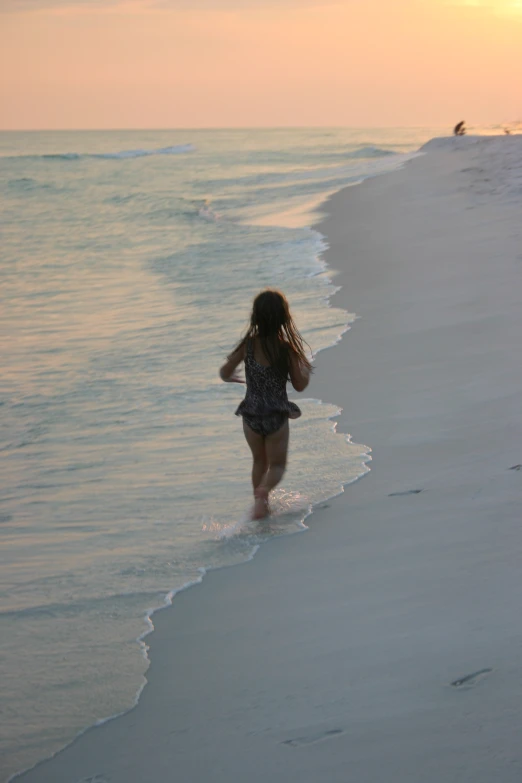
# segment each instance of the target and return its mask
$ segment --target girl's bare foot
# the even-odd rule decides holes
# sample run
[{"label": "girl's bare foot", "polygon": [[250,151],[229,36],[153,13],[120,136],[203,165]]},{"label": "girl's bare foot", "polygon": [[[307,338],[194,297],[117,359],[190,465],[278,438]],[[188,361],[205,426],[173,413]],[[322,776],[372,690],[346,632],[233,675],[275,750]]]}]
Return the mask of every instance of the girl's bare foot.
[{"label": "girl's bare foot", "polygon": [[270,514],[268,502],[268,492],[265,488],[257,487],[254,493],[255,500],[252,515],[252,520],[260,520],[267,517]]}]

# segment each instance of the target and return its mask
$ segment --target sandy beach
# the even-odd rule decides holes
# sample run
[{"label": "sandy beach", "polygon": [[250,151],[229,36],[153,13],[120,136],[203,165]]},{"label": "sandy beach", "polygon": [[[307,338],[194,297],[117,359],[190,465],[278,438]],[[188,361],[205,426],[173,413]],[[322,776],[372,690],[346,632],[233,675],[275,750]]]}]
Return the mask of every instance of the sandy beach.
[{"label": "sandy beach", "polygon": [[338,345],[318,355],[315,375],[306,395],[343,406],[337,429],[372,448],[371,472],[314,512],[307,533],[265,543],[252,562],[209,573],[201,584],[177,595],[172,607],[154,615],[155,632],[147,639],[151,664],[138,706],[125,715],[86,732],[64,751],[15,779],[27,783],[166,783],[171,781],[349,783],[518,783],[522,778],[522,678],[520,600],[522,594],[520,504],[522,484],[522,309],[519,304],[522,287],[522,136],[433,140],[422,155],[402,169],[339,192],[328,201],[319,229],[330,243],[325,257],[341,289],[333,301],[359,317]]}]

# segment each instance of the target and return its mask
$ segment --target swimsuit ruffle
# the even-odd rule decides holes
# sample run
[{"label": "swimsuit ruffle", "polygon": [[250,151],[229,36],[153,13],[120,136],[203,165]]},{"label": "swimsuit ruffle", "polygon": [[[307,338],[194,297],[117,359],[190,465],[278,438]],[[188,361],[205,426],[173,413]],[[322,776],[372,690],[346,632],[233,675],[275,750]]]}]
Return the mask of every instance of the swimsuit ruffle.
[{"label": "swimsuit ruffle", "polygon": [[291,401],[279,402],[270,405],[270,402],[255,402],[246,398],[240,404],[234,414],[238,416],[244,415],[253,416],[269,416],[275,413],[286,413],[290,419],[296,419],[303,415],[298,405]]}]

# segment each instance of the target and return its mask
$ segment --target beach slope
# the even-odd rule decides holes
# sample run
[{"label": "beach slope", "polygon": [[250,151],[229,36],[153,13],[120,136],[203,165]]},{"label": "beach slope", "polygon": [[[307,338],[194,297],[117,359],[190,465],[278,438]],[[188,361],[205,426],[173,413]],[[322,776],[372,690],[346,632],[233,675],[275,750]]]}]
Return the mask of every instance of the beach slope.
[{"label": "beach slope", "polygon": [[330,243],[326,258],[342,287],[334,302],[360,316],[338,346],[320,354],[309,395],[344,406],[338,429],[372,448],[371,472],[311,516],[309,532],[267,543],[252,562],[208,574],[203,583],[177,596],[172,607],[153,616],[156,630],[149,638],[151,664],[139,705],[126,715],[90,730],[55,757],[16,779],[21,783],[165,783],[175,781],[226,783],[348,783],[519,783],[522,778],[522,625],[520,621],[522,534],[520,507],[522,482],[522,137],[434,140],[424,154],[399,171],[345,190],[329,199],[326,217],[319,227]]}]

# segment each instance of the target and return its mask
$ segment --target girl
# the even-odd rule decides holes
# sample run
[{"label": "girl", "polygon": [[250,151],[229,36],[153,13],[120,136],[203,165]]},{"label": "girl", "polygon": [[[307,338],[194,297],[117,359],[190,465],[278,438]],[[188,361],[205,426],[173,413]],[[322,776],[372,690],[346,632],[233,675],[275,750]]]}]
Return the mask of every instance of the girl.
[{"label": "girl", "polygon": [[235,372],[239,364],[244,360],[246,379],[246,396],[237,409],[235,415],[242,416],[244,433],[253,456],[252,480],[255,502],[252,515],[253,519],[262,519],[269,514],[268,499],[269,493],[281,480],[285,471],[289,436],[288,418],[296,419],[302,414],[298,406],[287,399],[286,384],[289,379],[295,390],[301,392],[308,386],[312,366],[305,353],[303,341],[293,321],[285,296],[277,290],[265,290],[255,298],[249,327],[245,336],[239,343],[220,370],[222,381],[244,383]]}]

